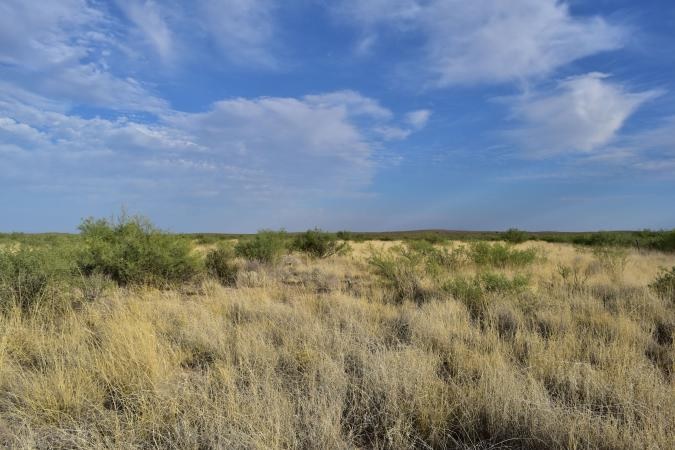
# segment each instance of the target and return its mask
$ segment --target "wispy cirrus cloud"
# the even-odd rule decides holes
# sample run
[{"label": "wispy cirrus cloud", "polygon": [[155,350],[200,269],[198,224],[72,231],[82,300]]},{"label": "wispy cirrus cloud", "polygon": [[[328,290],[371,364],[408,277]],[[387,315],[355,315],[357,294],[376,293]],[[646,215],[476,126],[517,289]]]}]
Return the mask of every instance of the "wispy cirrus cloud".
[{"label": "wispy cirrus cloud", "polygon": [[174,51],[174,36],[164,12],[169,9],[167,5],[158,3],[152,0],[139,1],[137,0],[117,0],[116,4],[119,6],[126,16],[134,25],[135,29],[138,33],[131,33],[140,35],[143,40],[158,54],[163,61],[170,61],[175,58]]},{"label": "wispy cirrus cloud", "polygon": [[85,105],[123,110],[153,111],[166,107],[166,101],[154,95],[137,79],[118,70],[117,64],[111,64],[110,56],[116,49],[117,44],[113,25],[104,11],[83,0],[54,0],[45,2],[34,8],[30,3],[17,0],[9,0],[0,7],[0,63],[5,64],[4,83],[70,105]]},{"label": "wispy cirrus cloud", "polygon": [[281,30],[277,22],[277,14],[282,6],[277,2],[270,0],[196,0],[192,2],[178,2],[170,0],[116,0],[116,4],[133,26],[132,31],[126,31],[132,41],[128,44],[135,47],[140,36],[140,42],[150,47],[163,62],[172,64],[191,57],[191,50],[210,48],[205,53],[211,58],[224,59],[228,64],[257,69],[276,69],[284,64],[277,53],[283,46],[280,39]]},{"label": "wispy cirrus cloud", "polygon": [[282,6],[272,0],[199,0],[196,5],[202,28],[221,50],[222,54],[232,62],[239,65],[253,65],[258,67],[275,68],[279,66],[281,62],[273,50],[279,47],[279,42],[276,38],[278,31],[275,12]]},{"label": "wispy cirrus cloud", "polygon": [[[52,0],[41,3],[39,8],[18,0],[9,0],[0,5],[0,63],[6,66],[3,81],[45,97],[67,103],[72,107],[80,105],[114,110],[156,112],[169,106],[142,77],[149,68],[140,66],[154,53],[161,61],[171,64],[185,62],[187,48],[216,48],[218,56],[236,65],[271,68],[280,65],[272,50],[280,46],[275,38],[275,3],[267,0],[201,0],[189,5],[171,1],[159,0],[132,1],[118,0],[110,4],[80,0]],[[121,18],[112,13],[116,8],[121,14]]]},{"label": "wispy cirrus cloud", "polygon": [[660,90],[652,90],[640,92],[631,92],[619,82],[612,82],[607,75],[598,73],[589,73],[584,75],[568,78],[559,83],[553,91],[527,93],[515,99],[512,108],[513,115],[521,124],[509,133],[529,155],[542,157],[566,153],[589,152],[604,148],[611,143],[628,118],[643,104],[661,94]]},{"label": "wispy cirrus cloud", "polygon": [[516,0],[512,1],[488,0],[465,1],[461,0],[369,0],[343,0],[332,7],[340,16],[369,29],[368,36],[373,40],[373,29],[382,28],[384,33],[395,33],[421,37],[427,75],[433,84],[440,87],[459,84],[502,83],[549,75],[557,69],[573,61],[601,52],[621,48],[628,32],[623,26],[611,24],[599,17],[577,17],[572,15],[567,4],[557,0]]}]

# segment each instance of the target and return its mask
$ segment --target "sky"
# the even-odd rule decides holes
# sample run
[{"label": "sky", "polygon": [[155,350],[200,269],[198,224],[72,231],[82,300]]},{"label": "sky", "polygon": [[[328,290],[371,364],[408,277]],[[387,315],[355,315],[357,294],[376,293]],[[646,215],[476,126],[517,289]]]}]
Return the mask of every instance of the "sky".
[{"label": "sky", "polygon": [[530,230],[660,229],[675,227],[675,3],[671,0],[193,0],[1,0],[0,5],[0,231],[74,231],[85,216],[108,217],[123,209],[148,216],[160,228],[178,232],[251,232],[265,228],[347,230],[455,229],[501,230],[513,227]]}]

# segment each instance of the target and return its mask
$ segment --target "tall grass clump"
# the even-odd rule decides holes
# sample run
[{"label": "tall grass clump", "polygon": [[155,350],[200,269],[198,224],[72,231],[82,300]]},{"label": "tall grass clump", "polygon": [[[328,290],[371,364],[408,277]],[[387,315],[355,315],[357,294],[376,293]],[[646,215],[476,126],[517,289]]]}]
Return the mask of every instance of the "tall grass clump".
[{"label": "tall grass clump", "polygon": [[299,234],[295,237],[292,244],[293,249],[310,255],[317,258],[326,258],[343,252],[347,250],[348,246],[346,242],[340,242],[335,234],[325,232],[318,228]]},{"label": "tall grass clump", "polygon": [[84,275],[100,274],[106,276],[121,285],[149,285],[157,287],[163,287],[191,281],[201,272],[200,260],[192,254],[189,241],[178,236],[158,230],[145,218],[138,216],[131,217],[123,216],[115,220],[89,218],[83,221],[79,228],[84,247],[78,258],[78,266]]},{"label": "tall grass clump", "polygon": [[251,238],[239,241],[235,247],[235,251],[236,255],[252,261],[268,264],[277,263],[287,250],[287,233],[284,231],[261,230],[256,235]]}]

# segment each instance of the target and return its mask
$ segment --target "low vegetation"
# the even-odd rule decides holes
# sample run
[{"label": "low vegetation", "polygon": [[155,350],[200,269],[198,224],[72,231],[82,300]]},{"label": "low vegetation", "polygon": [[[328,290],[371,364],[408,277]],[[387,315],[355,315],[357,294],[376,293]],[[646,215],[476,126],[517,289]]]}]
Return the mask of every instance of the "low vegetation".
[{"label": "low vegetation", "polygon": [[61,300],[63,288],[74,281],[74,263],[63,254],[48,248],[33,248],[19,247],[0,252],[0,309],[6,311],[16,307],[23,311],[34,311],[45,307],[52,306]]},{"label": "low vegetation", "polygon": [[80,233],[84,247],[78,258],[77,265],[84,275],[102,274],[109,277],[120,285],[144,285],[161,286],[190,282],[200,272],[200,261],[192,254],[189,242],[176,236],[158,230],[144,218],[123,216],[116,220],[98,219],[86,219],[80,226]]},{"label": "low vegetation", "polygon": [[485,266],[497,268],[518,267],[523,267],[532,264],[536,258],[536,251],[531,248],[523,250],[515,248],[507,244],[497,243],[492,244],[480,241],[471,244],[469,250],[469,256],[477,266]]},{"label": "low vegetation", "polygon": [[339,241],[337,235],[325,232],[317,228],[297,235],[293,240],[292,249],[306,253],[317,258],[326,258],[337,254],[346,252],[349,246],[343,241]]},{"label": "low vegetation", "polygon": [[239,267],[235,259],[235,254],[234,250],[231,246],[221,244],[207,252],[205,259],[205,265],[207,273],[222,284],[226,286],[236,285],[236,283]]},{"label": "low vegetation", "polygon": [[267,264],[277,263],[286,251],[288,246],[287,237],[286,233],[283,231],[261,230],[254,236],[246,239],[242,239],[235,247],[235,251],[236,255],[249,260]]},{"label": "low vegetation", "polygon": [[511,228],[506,231],[502,236],[505,241],[515,244],[526,242],[530,238],[527,232],[515,228]]},{"label": "low vegetation", "polygon": [[351,236],[326,234],[317,229],[298,235],[267,231],[228,240],[190,238],[163,232],[141,218],[115,220],[85,220],[78,237],[4,237],[0,243],[0,448],[383,448],[672,449],[675,422],[675,254],[606,244],[586,247],[511,239],[461,242],[432,238],[393,242],[350,242],[350,253],[335,249]]},{"label": "low vegetation", "polygon": [[675,267],[673,267],[669,270],[663,269],[662,270],[650,286],[656,294],[666,300],[670,300],[675,305]]}]

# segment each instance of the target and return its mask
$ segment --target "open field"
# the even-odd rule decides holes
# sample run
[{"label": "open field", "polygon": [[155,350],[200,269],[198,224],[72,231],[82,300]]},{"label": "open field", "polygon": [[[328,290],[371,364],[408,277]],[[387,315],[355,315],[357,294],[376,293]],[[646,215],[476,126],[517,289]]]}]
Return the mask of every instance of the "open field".
[{"label": "open field", "polygon": [[[27,304],[6,279],[0,322],[0,448],[553,448],[670,449],[675,445],[675,300],[671,287],[659,291],[650,286],[665,267],[675,267],[675,254],[604,247],[597,249],[531,241],[515,245],[446,241],[434,244],[393,242],[356,242],[325,259],[286,249],[278,259],[265,263],[234,255],[226,258],[232,272],[218,280],[201,272],[183,282],[164,285],[117,283],[97,272],[76,274],[71,283],[45,284],[38,301]],[[191,253],[199,263],[215,246],[192,242]],[[31,245],[2,243],[6,259]]]}]

